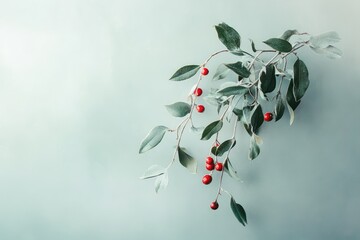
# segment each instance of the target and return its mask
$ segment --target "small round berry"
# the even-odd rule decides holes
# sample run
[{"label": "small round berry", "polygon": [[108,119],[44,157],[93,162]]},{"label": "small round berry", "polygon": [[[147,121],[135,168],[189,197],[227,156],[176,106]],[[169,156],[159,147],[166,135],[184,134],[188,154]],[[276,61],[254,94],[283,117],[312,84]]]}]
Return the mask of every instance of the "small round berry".
[{"label": "small round berry", "polygon": [[196,88],[194,92],[194,95],[199,96],[201,96],[203,92],[204,91],[200,88]]},{"label": "small round berry", "polygon": [[268,122],[272,120],[273,118],[273,114],[270,112],[266,112],[264,115],[264,121],[267,121]]},{"label": "small round berry", "polygon": [[213,201],[210,205],[210,208],[214,210],[218,209],[219,205],[217,201],[214,202]]},{"label": "small round berry", "polygon": [[223,169],[223,164],[219,162],[217,164],[216,162],[215,169],[218,171],[222,171]]},{"label": "small round berry", "polygon": [[200,113],[204,112],[205,108],[203,105],[197,105],[197,107],[196,108],[199,113]]},{"label": "small round berry", "polygon": [[214,170],[215,166],[215,164],[211,163],[213,164],[206,164],[206,169],[210,171]]},{"label": "small round berry", "polygon": [[202,67],[201,74],[205,76],[209,73],[209,70],[208,69],[204,67],[203,69]]},{"label": "small round berry", "polygon": [[211,183],[212,179],[212,176],[207,174],[208,175],[204,175],[202,179],[203,184],[207,185]]},{"label": "small round berry", "polygon": [[208,158],[207,156],[206,163],[207,164],[214,164],[214,159],[213,158],[209,156]]}]

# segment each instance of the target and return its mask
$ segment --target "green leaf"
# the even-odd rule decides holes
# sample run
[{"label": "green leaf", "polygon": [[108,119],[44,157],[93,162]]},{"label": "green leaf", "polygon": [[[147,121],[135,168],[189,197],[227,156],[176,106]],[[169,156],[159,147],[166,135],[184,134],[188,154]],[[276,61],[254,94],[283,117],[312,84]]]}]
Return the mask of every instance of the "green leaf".
[{"label": "green leaf", "polygon": [[252,136],[253,132],[252,134],[251,125],[249,124],[243,123],[244,128],[249,135],[250,136]]},{"label": "green leaf", "polygon": [[195,75],[200,68],[200,66],[198,65],[189,65],[182,67],[176,71],[170,79],[171,80],[176,81],[180,81],[188,79]]},{"label": "green leaf", "polygon": [[338,42],[341,40],[337,32],[332,31],[330,32],[322,33],[322,34],[314,36],[311,36],[309,40],[309,45],[313,48],[325,48]]},{"label": "green leaf", "polygon": [[246,213],[244,209],[240,204],[236,203],[236,202],[232,196],[231,195],[230,205],[233,212],[235,216],[241,224],[245,226],[247,223]]},{"label": "green leaf", "polygon": [[229,159],[226,159],[224,162],[224,170],[229,176],[238,181],[241,181],[240,177],[237,174],[237,172],[232,165]]},{"label": "green leaf", "polygon": [[249,156],[248,156],[250,160],[252,160],[256,158],[260,153],[260,148],[256,141],[256,140],[253,136],[250,141]]},{"label": "green leaf", "polygon": [[167,110],[172,116],[177,117],[183,117],[190,113],[191,109],[191,107],[188,103],[182,102],[176,102],[176,103],[169,105],[167,105],[165,106]]},{"label": "green leaf", "polygon": [[309,75],[308,70],[304,62],[299,59],[297,59],[297,60],[294,64],[294,68],[293,66],[294,72],[294,80],[293,85],[294,83],[293,90],[294,96],[296,101],[299,101],[304,95],[310,83],[309,80]]},{"label": "green leaf", "polygon": [[250,75],[251,73],[245,66],[244,67],[242,62],[238,61],[238,62],[230,64],[225,64],[226,68],[227,67],[238,75],[244,78],[248,78]]},{"label": "green leaf", "polygon": [[203,132],[204,128],[205,127],[199,127],[191,126],[190,131],[191,132],[195,134],[199,134]]},{"label": "green leaf", "polygon": [[167,127],[163,126],[158,126],[152,129],[141,143],[140,150],[139,148],[139,153],[143,153],[153,148],[159,144],[163,138],[163,137],[168,130],[170,130]]},{"label": "green leaf", "polygon": [[213,135],[219,131],[220,131],[223,125],[223,121],[222,120],[218,120],[211,123],[207,126],[205,128],[202,134],[201,140],[207,140],[211,138],[212,136]]},{"label": "green leaf", "polygon": [[179,147],[178,148],[178,155],[180,163],[192,173],[194,173],[195,174],[197,170],[197,163],[195,159],[183,150],[183,148]]},{"label": "green leaf", "polygon": [[277,96],[277,100],[275,108],[275,121],[277,121],[281,119],[284,113],[285,107],[284,101],[283,100],[280,94],[278,95]]},{"label": "green leaf", "polygon": [[293,89],[293,84],[294,86],[293,82],[294,80],[292,79],[289,84],[287,93],[286,98],[287,102],[292,109],[293,110],[295,110],[300,103],[302,101],[296,101],[294,96]]},{"label": "green leaf", "polygon": [[168,183],[168,175],[167,170],[165,173],[157,177],[154,184],[155,188],[155,192],[157,193],[161,190],[163,190],[167,187]]},{"label": "green leaf", "polygon": [[296,30],[288,30],[284,32],[280,38],[287,41],[289,40],[291,36],[299,34],[300,33]]},{"label": "green leaf", "polygon": [[238,118],[237,121],[240,121],[245,122],[246,120],[244,118],[244,113],[242,109],[235,108],[234,107],[233,112]]},{"label": "green leaf", "polygon": [[211,152],[214,156],[216,154],[217,148],[218,147],[214,146],[211,148]]},{"label": "green leaf", "polygon": [[216,72],[213,77],[213,80],[220,80],[225,78],[230,70],[223,64],[220,64],[217,69]]},{"label": "green leaf", "polygon": [[246,106],[241,110],[243,110],[244,122],[245,123],[250,123],[251,121],[252,110],[254,109],[254,106]]},{"label": "green leaf", "polygon": [[272,92],[275,88],[276,87],[276,83],[275,68],[273,64],[270,64],[266,66],[266,72],[262,72],[262,73],[260,77],[260,87],[262,92],[264,93],[268,93]]},{"label": "green leaf", "polygon": [[235,51],[230,51],[230,53],[235,55],[238,56],[244,56],[244,54],[245,56],[244,51],[240,50],[233,50]]},{"label": "green leaf", "polygon": [[263,42],[266,44],[275,50],[276,50],[280,52],[290,52],[292,49],[292,45],[287,41],[283,39],[279,38],[272,38],[265,41]]},{"label": "green leaf", "polygon": [[145,172],[142,177],[139,178],[141,179],[147,179],[157,177],[165,173],[166,169],[164,167],[157,165],[153,165],[149,167]]},{"label": "green leaf", "polygon": [[238,86],[234,86],[226,87],[217,91],[217,93],[223,96],[229,96],[236,95],[241,96],[248,92],[249,90],[248,88],[243,86],[237,85]]},{"label": "green leaf", "polygon": [[223,43],[228,50],[233,51],[240,49],[241,39],[239,33],[234,29],[225,23],[219,23],[221,24],[215,26],[219,40]]},{"label": "green leaf", "polygon": [[252,131],[255,133],[257,133],[258,130],[263,123],[264,122],[264,118],[262,108],[260,104],[254,109],[251,117],[251,121]]},{"label": "green leaf", "polygon": [[341,58],[342,54],[342,51],[339,49],[331,45],[330,45],[325,48],[316,48],[310,47],[313,51],[319,54],[324,55],[329,58],[332,59],[336,59]]},{"label": "green leaf", "polygon": [[253,53],[254,52],[256,52],[257,51],[255,45],[254,41],[251,39],[250,40]]},{"label": "green leaf", "polygon": [[287,103],[287,107],[289,112],[290,118],[290,125],[292,125],[294,121],[295,116],[294,111],[291,106]]},{"label": "green leaf", "polygon": [[229,151],[231,149],[236,145],[236,140],[234,139],[230,139],[228,140],[227,140],[220,144],[220,145],[217,149],[216,153],[214,154],[217,156],[221,156],[225,153]]}]

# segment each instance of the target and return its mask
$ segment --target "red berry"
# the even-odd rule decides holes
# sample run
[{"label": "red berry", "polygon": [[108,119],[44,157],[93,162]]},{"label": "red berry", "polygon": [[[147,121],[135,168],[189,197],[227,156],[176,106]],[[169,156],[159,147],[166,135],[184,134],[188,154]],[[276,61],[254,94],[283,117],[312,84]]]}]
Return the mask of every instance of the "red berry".
[{"label": "red berry", "polygon": [[211,164],[206,164],[206,169],[210,171],[214,170],[215,166],[213,163]]},{"label": "red berry", "polygon": [[208,158],[207,156],[206,163],[207,164],[214,164],[214,159],[213,158],[209,156]]},{"label": "red berry", "polygon": [[223,169],[223,164],[219,162],[217,164],[216,162],[215,169],[218,171],[222,171]]},{"label": "red berry", "polygon": [[204,112],[205,108],[203,105],[197,105],[197,107],[196,108],[199,113],[200,113]]},{"label": "red berry", "polygon": [[266,112],[264,115],[264,120],[268,122],[272,120],[273,118],[273,114],[270,112]]},{"label": "red berry", "polygon": [[211,183],[212,179],[211,175],[207,175],[209,174],[205,175],[204,175],[202,179],[203,184],[207,185]]},{"label": "red berry", "polygon": [[219,205],[216,200],[214,203],[213,201],[210,205],[210,208],[214,210],[218,209]]},{"label": "red berry", "polygon": [[204,67],[203,69],[202,67],[201,74],[205,76],[209,73],[209,70],[208,69]]},{"label": "red berry", "polygon": [[194,95],[199,96],[201,96],[203,92],[201,88],[196,88],[194,92]]}]

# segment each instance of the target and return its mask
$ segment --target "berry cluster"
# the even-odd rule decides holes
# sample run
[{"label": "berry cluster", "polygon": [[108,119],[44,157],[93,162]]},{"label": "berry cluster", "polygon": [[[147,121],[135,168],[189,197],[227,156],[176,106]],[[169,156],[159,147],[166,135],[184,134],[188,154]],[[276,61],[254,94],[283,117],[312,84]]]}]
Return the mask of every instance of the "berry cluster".
[{"label": "berry cluster", "polygon": [[[203,176],[202,180],[203,184],[207,185],[211,183],[212,181],[212,172],[215,168],[216,171],[222,172],[223,170],[223,165],[221,162],[217,162],[215,163],[213,158],[210,156],[209,155],[206,159],[205,164],[206,169],[209,171],[211,171],[210,173]],[[216,199],[215,201],[210,204],[210,208],[214,210],[216,210],[219,206],[219,205]]]},{"label": "berry cluster", "polygon": [[[197,87],[194,91],[194,95],[198,97],[202,95],[203,91],[201,88]],[[204,112],[205,111],[205,107],[203,105],[199,104],[200,105],[196,105],[196,110],[200,113]],[[204,67],[201,71],[201,75],[205,76],[208,75],[209,71],[208,69]]]},{"label": "berry cluster", "polygon": [[[209,173],[203,176],[202,181],[203,184],[208,185],[212,182],[212,178],[213,170],[220,172],[224,171],[223,170],[223,163],[217,161],[214,161],[214,157],[208,156],[205,161],[205,166],[206,170],[210,171]],[[210,207],[210,208],[214,210],[218,209],[219,205],[217,199],[219,195],[219,192],[216,197],[215,201],[211,202]],[[266,112],[264,115],[264,121],[269,122],[273,120],[273,114],[270,112]],[[198,87],[194,90],[193,94],[198,97],[202,95],[203,91],[200,87]],[[196,110],[200,113],[204,112],[205,111],[205,107],[203,105],[199,104],[200,105],[196,105]],[[201,75],[206,76],[209,72],[208,68],[203,67],[201,70]],[[218,148],[220,144],[217,141],[213,146],[213,147]]]}]

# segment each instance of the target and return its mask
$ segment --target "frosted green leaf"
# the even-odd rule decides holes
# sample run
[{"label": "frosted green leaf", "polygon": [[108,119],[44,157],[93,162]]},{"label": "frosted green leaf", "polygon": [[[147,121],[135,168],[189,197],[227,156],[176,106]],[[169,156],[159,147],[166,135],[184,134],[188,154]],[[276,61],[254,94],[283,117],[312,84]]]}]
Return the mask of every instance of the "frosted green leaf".
[{"label": "frosted green leaf", "polygon": [[176,71],[170,79],[171,80],[176,81],[180,81],[188,79],[195,75],[200,68],[200,66],[198,65],[187,65],[183,67],[182,67]]},{"label": "frosted green leaf", "polygon": [[231,51],[235,51],[240,49],[241,39],[239,34],[236,30],[225,23],[219,23],[221,24],[215,26],[215,28],[217,32],[219,40],[225,45],[227,49]]},{"label": "frosted green leaf", "polygon": [[168,174],[166,171],[165,173],[157,177],[154,184],[155,190],[156,194],[157,193],[161,190],[163,190],[167,187],[168,183]]},{"label": "frosted green leaf", "polygon": [[170,105],[167,105],[165,106],[167,110],[172,116],[177,117],[183,117],[190,113],[191,109],[191,107],[188,103],[182,102],[177,102]]},{"label": "frosted green leaf", "polygon": [[187,153],[186,153],[184,149],[180,147],[178,147],[178,155],[180,163],[192,173],[194,173],[195,174],[197,170],[197,163],[195,159],[190,155]]},{"label": "frosted green leaf", "polygon": [[164,167],[157,165],[153,165],[149,167],[145,172],[142,177],[139,178],[141,179],[147,179],[157,177],[165,173],[166,169]]},{"label": "frosted green leaf", "polygon": [[159,144],[163,138],[166,132],[166,131],[170,130],[166,127],[164,126],[157,126],[151,130],[142,142],[139,151],[139,153],[143,153],[153,148]]},{"label": "frosted green leaf", "polygon": [[314,48],[325,48],[338,42],[341,40],[337,32],[333,31],[329,32],[323,33],[322,34],[314,36],[311,36],[309,40],[309,45]]}]

